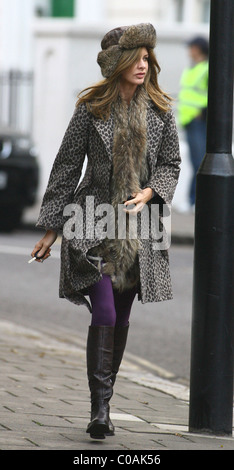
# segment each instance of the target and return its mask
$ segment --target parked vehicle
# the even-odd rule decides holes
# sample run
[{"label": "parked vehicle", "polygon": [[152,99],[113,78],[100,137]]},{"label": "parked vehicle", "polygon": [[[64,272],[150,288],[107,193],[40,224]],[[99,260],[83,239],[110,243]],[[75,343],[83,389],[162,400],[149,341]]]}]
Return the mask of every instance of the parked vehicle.
[{"label": "parked vehicle", "polygon": [[0,230],[12,230],[18,227],[20,224],[24,209],[33,205],[36,201],[37,192],[39,183],[39,167],[37,157],[37,153],[30,136],[13,131],[0,129]]}]

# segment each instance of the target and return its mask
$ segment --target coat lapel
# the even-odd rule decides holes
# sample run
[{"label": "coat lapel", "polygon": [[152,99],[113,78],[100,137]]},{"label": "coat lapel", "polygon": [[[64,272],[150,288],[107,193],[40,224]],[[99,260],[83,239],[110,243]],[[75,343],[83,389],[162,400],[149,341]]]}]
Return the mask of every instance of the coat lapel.
[{"label": "coat lapel", "polygon": [[157,161],[157,156],[162,137],[164,126],[164,122],[153,108],[153,104],[150,103],[147,113],[147,129],[148,127],[147,136],[147,149],[148,147],[147,156],[152,170],[154,169]]},{"label": "coat lapel", "polygon": [[113,141],[114,125],[114,121],[112,113],[107,121],[93,117],[93,123],[103,142],[105,146],[109,159],[112,160],[112,151]]},{"label": "coat lapel", "polygon": [[[148,154],[151,161],[155,163],[155,157],[158,145],[163,131],[164,125],[163,121],[154,110],[152,105],[150,104],[148,108],[147,114],[148,132],[148,139],[147,137],[149,151]],[[114,118],[112,113],[106,121],[93,117],[93,123],[105,146],[110,161],[112,161],[113,136],[114,134]]]}]

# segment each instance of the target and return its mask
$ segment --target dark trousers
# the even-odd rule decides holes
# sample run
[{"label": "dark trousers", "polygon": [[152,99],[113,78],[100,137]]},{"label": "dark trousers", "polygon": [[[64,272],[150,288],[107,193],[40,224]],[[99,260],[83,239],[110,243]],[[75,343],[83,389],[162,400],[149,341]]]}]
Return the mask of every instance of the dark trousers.
[{"label": "dark trousers", "polygon": [[193,205],[195,204],[196,182],[196,175],[202,161],[205,155],[206,149],[206,120],[198,118],[192,121],[191,123],[187,125],[185,129],[187,138],[188,146],[189,144],[190,159],[192,166],[193,170],[193,174],[192,179],[190,186],[189,195],[190,204]]}]

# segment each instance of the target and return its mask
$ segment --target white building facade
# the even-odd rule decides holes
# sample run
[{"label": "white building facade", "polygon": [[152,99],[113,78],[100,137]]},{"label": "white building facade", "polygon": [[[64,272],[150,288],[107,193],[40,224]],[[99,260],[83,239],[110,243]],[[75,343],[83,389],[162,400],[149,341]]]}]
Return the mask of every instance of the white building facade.
[{"label": "white building facade", "polygon": [[[188,29],[189,24],[194,28],[203,24],[207,24],[209,20],[209,10],[210,0],[160,0],[120,0],[69,0],[73,3],[73,17],[69,18],[74,22],[87,25],[101,23],[105,29],[105,23],[115,25],[130,24],[147,21],[151,22],[155,25],[163,25]],[[26,70],[31,70],[33,65],[34,49],[32,24],[35,18],[40,18],[41,21],[52,16],[52,9],[53,1],[58,4],[61,3],[61,12],[63,6],[68,0],[0,0],[0,70],[7,70],[11,68]]]},{"label": "white building facade", "polygon": [[[185,41],[195,34],[208,36],[209,0],[143,0],[83,0],[0,0],[0,74],[15,70],[27,73],[33,72],[33,95],[32,104],[26,97],[23,108],[31,105],[29,125],[40,154],[41,178],[40,196],[44,193],[50,170],[75,105],[78,92],[101,78],[100,72],[96,59],[102,37],[111,27],[142,22],[151,22],[157,30],[158,42],[156,51],[161,68],[160,81],[161,86],[176,99],[178,93],[180,77],[183,69],[188,63],[188,59]],[[182,185],[177,193],[179,198],[183,198],[186,188]],[[185,171],[189,173],[189,166],[185,159]],[[27,120],[18,119],[27,128]]]}]

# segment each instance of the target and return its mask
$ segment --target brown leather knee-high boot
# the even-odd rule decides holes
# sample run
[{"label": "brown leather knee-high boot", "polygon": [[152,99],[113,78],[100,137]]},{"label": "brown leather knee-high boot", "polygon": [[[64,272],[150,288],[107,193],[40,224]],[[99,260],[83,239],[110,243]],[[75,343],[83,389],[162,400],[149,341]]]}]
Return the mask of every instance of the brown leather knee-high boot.
[{"label": "brown leather knee-high boot", "polygon": [[113,386],[116,380],[116,376],[119,370],[119,368],[121,364],[125,349],[127,341],[127,339],[129,328],[129,324],[125,326],[117,326],[115,327],[114,336],[114,347],[113,354],[112,371],[112,375],[111,377],[112,383]]},{"label": "brown leather knee-high boot", "polygon": [[113,394],[112,379],[111,381],[112,373],[114,338],[114,327],[106,326],[90,326],[87,341],[87,371],[89,386],[91,394],[91,420],[86,431],[92,437],[98,439],[105,439],[105,434],[109,434],[110,430],[109,426],[110,422],[109,413],[109,401]]},{"label": "brown leather knee-high boot", "polygon": [[[125,326],[116,326],[114,332],[114,344],[113,353],[112,372],[111,377],[112,387],[113,387],[116,380],[116,378],[123,356],[127,341],[127,338],[129,329],[129,325]],[[113,423],[112,423],[110,419],[109,424],[109,432],[106,433],[106,435],[113,436],[115,431]]]}]

